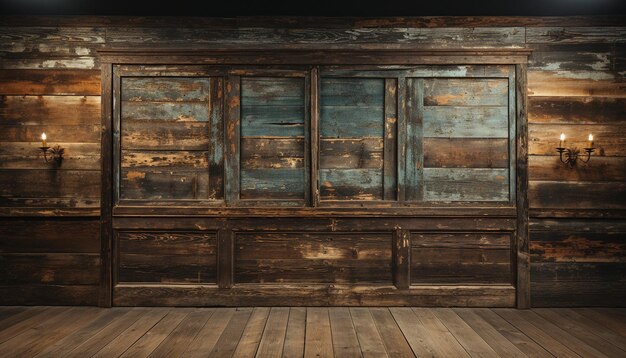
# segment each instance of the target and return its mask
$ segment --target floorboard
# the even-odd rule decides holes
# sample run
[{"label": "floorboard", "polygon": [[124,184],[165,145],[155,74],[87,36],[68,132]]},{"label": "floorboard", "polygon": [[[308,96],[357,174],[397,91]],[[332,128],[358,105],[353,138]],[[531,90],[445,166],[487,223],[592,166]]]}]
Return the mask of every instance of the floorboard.
[{"label": "floorboard", "polygon": [[221,308],[156,308],[36,307],[0,307],[0,357],[261,357],[391,357],[396,358],[413,357],[626,357],[626,311],[622,309],[592,308],[541,308],[528,310],[475,308],[369,307],[266,307]]}]

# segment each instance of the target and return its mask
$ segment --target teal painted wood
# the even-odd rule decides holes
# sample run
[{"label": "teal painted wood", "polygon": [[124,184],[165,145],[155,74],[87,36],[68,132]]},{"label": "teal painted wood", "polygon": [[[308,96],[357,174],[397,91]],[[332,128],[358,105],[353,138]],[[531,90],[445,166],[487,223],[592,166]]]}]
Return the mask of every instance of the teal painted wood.
[{"label": "teal painted wood", "polygon": [[[509,200],[513,203],[515,203],[517,194],[516,185],[516,164],[517,160],[516,155],[516,114],[517,110],[516,89],[516,75],[515,66],[511,65],[509,68],[509,75],[508,82],[509,86],[508,91],[509,100],[508,115],[508,123],[509,159],[509,168],[510,172],[509,179]],[[524,111],[526,111],[526,107],[525,105]]]},{"label": "teal painted wood", "polygon": [[304,171],[301,169],[286,169],[242,169],[240,174],[241,178],[241,199],[304,199]]},{"label": "teal painted wood", "polygon": [[319,157],[320,153],[319,118],[319,103],[320,83],[319,68],[316,66],[310,70],[310,95],[309,99],[310,103],[310,134],[309,146],[310,150],[310,181],[311,193],[310,202],[313,207],[317,207],[319,204]]},{"label": "teal painted wood", "polygon": [[304,105],[296,106],[255,106],[249,105],[247,106],[242,106],[241,111],[242,120],[241,131],[241,136],[272,136],[295,137],[304,137],[305,113],[305,109]]},{"label": "teal painted wood", "polygon": [[209,97],[210,81],[208,78],[161,77],[160,77],[123,77],[122,82],[121,101],[147,101],[170,102],[197,101],[207,101]]},{"label": "teal painted wood", "polygon": [[141,102],[123,101],[121,104],[121,109],[122,117],[127,120],[143,120],[166,121],[188,122],[191,121],[208,121],[209,115],[209,108],[206,102],[155,102],[145,101]]},{"label": "teal painted wood", "polygon": [[407,141],[406,130],[407,132],[406,109],[406,89],[407,79],[404,77],[398,77],[398,84],[397,94],[398,98],[398,104],[397,141],[398,152],[397,167],[397,200],[401,202],[406,200],[406,163]]},{"label": "teal painted wood", "polygon": [[509,169],[462,168],[426,168],[424,171],[424,201],[509,201]]},{"label": "teal painted wood", "polygon": [[320,106],[320,133],[323,138],[349,138],[372,137],[383,137],[384,133],[384,103],[382,102],[375,106],[344,106],[340,107],[332,106]]},{"label": "teal painted wood", "polygon": [[320,196],[322,200],[381,200],[383,197],[383,176],[381,170],[373,169],[320,169]]},{"label": "teal painted wood", "polygon": [[423,197],[423,148],[424,96],[424,80],[419,78],[409,78],[406,84],[406,155],[405,184],[405,200],[410,201],[421,201]]},{"label": "teal painted wood", "polygon": [[[308,97],[304,90],[309,85],[304,77],[243,77],[242,81],[241,134],[241,143],[245,143],[245,150],[240,157],[241,199],[252,200],[277,199],[307,199],[309,187],[308,168],[301,163],[307,157],[306,137],[309,128],[305,125],[308,120]],[[280,150],[287,143],[289,151],[293,156],[286,155]],[[257,153],[266,153],[263,157],[253,160]],[[284,142],[289,138],[294,138],[288,143]],[[301,146],[294,149],[293,144]],[[250,141],[251,137],[259,140]],[[257,145],[262,147],[250,147]]]},{"label": "teal painted wood", "polygon": [[209,154],[209,179],[210,199],[220,200],[224,198],[224,114],[223,107],[224,93],[223,78],[211,77],[209,102],[210,108]]},{"label": "teal painted wood", "polygon": [[396,155],[397,151],[397,109],[398,105],[397,98],[397,91],[398,83],[397,79],[385,79],[385,94],[384,137],[384,146],[383,161],[384,159],[383,182],[384,191],[383,200],[396,200],[397,184],[396,171],[397,165]]},{"label": "teal painted wood", "polygon": [[242,77],[241,92],[241,105],[244,106],[304,106],[304,78],[257,77]]},{"label": "teal painted wood", "polygon": [[434,79],[426,79],[424,86],[424,106],[508,106],[508,78],[496,79],[454,78],[436,78]]},{"label": "teal painted wood", "polygon": [[[473,138],[508,138],[509,134],[509,110],[507,106],[496,107],[438,106],[426,106],[424,109],[424,125],[423,129],[425,137],[443,137],[447,138],[451,137],[456,138],[468,137]],[[508,98],[508,92],[503,98]]]},{"label": "teal painted wood", "polygon": [[240,159],[239,155],[240,151],[240,108],[241,80],[239,76],[227,76],[225,82],[224,118],[225,124],[225,140],[224,145],[225,149],[224,164],[224,182],[225,198],[227,205],[235,204],[239,200],[240,186]]},{"label": "teal painted wood", "polygon": [[320,106],[363,106],[382,107],[384,102],[384,79],[378,78],[374,79],[370,78],[321,78],[320,99]]}]

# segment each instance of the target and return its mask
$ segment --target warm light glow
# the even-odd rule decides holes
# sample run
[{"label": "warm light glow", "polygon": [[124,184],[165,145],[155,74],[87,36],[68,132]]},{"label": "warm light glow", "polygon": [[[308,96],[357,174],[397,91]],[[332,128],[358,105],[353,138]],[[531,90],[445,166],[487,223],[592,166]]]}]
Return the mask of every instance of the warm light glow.
[{"label": "warm light glow", "polygon": [[589,141],[593,141],[593,135],[591,134],[589,134],[588,139]]},{"label": "warm light glow", "polygon": [[42,133],[41,136],[42,141],[45,141],[47,138],[46,134],[44,133]]},{"label": "warm light glow", "polygon": [[565,135],[566,134],[562,133],[560,135],[560,140],[563,141],[565,140]]}]

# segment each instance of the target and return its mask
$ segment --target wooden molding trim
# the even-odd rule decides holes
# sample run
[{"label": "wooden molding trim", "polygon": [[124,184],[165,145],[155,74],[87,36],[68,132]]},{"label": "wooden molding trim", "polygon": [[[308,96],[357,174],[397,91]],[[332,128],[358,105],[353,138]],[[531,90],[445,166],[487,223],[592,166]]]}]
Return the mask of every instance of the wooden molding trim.
[{"label": "wooden molding trim", "polygon": [[265,48],[215,48],[193,49],[169,48],[105,48],[97,51],[102,63],[123,64],[188,64],[277,65],[399,65],[444,64],[526,64],[532,50],[525,48],[435,49],[414,49],[415,44],[410,47],[385,44],[345,45],[340,48],[320,49],[312,48],[308,45],[289,45],[289,47],[273,45]]}]

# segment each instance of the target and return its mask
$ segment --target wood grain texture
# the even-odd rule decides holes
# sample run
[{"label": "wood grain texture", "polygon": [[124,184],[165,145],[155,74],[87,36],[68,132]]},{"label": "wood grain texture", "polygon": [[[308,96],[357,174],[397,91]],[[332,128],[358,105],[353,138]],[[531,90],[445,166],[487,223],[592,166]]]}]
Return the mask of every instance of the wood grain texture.
[{"label": "wood grain texture", "polygon": [[28,69],[20,70],[0,69],[0,92],[4,95],[86,95],[101,96],[100,71],[96,70],[68,69],[57,69],[35,70]]},{"label": "wood grain texture", "polygon": [[235,246],[235,280],[239,283],[348,283],[371,282],[383,283],[391,281],[391,242],[381,235],[365,234],[358,235],[352,234],[271,234],[237,234]]}]

